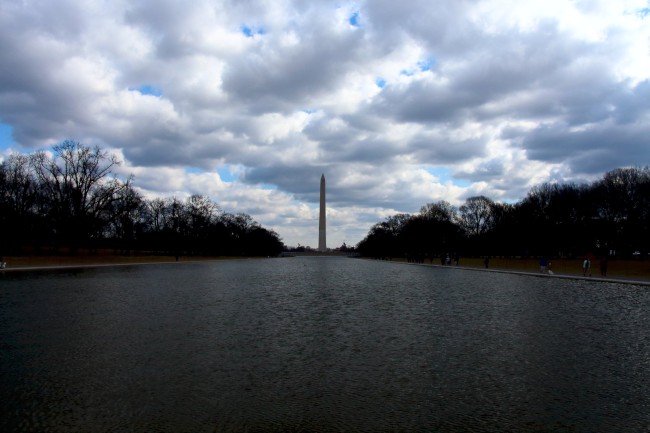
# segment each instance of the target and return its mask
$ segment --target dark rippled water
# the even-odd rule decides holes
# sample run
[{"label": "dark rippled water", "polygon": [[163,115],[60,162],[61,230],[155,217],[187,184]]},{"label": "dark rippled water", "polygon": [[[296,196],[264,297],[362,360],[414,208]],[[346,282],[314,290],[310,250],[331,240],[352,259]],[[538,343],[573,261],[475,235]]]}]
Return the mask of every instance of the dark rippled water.
[{"label": "dark rippled water", "polygon": [[558,432],[644,432],[650,430],[650,298],[647,287],[551,279],[338,258],[290,258],[279,259],[101,268],[67,271],[0,274],[0,431],[97,432],[418,432]]}]

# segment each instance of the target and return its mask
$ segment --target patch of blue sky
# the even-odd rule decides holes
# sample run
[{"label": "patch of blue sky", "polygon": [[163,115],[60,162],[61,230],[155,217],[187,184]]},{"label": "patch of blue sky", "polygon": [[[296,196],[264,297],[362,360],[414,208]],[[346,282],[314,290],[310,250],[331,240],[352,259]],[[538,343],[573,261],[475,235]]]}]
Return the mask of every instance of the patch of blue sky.
[{"label": "patch of blue sky", "polygon": [[352,14],[348,19],[349,24],[354,27],[361,27],[359,11],[356,11],[352,13]]},{"label": "patch of blue sky", "polygon": [[205,172],[205,170],[200,169],[196,167],[186,167],[185,166],[184,171],[186,174],[200,174]]},{"label": "patch of blue sky", "polygon": [[423,72],[428,71],[429,71],[436,65],[436,61],[435,58],[430,58],[423,60],[419,61],[417,65],[418,65],[419,70]]},{"label": "patch of blue sky", "polygon": [[301,110],[303,112],[310,115],[313,114],[317,113],[320,111],[317,109],[309,108],[305,108]]},{"label": "patch of blue sky", "polygon": [[267,33],[265,29],[262,27],[253,27],[245,25],[240,26],[240,30],[246,37],[251,38],[257,35],[263,35]]},{"label": "patch of blue sky", "polygon": [[641,19],[644,19],[650,15],[650,1],[648,1],[648,3],[649,7],[639,8],[627,9],[624,11],[624,15],[630,16],[634,15]]},{"label": "patch of blue sky", "polygon": [[237,180],[237,175],[232,171],[231,167],[227,166],[222,166],[217,168],[217,172],[219,175],[222,181],[227,182],[232,182],[236,180]]},{"label": "patch of blue sky", "polygon": [[159,97],[163,95],[163,92],[161,88],[153,85],[148,84],[144,84],[136,88],[129,88],[130,91],[137,91],[142,94],[145,95],[149,95]]},{"label": "patch of blue sky", "polygon": [[[233,166],[229,165],[225,165],[216,168],[216,171],[220,178],[224,182],[232,182],[238,180],[238,173]],[[207,173],[205,169],[189,166],[184,168],[184,172],[187,174],[200,174]],[[270,189],[269,187],[265,189]]]},{"label": "patch of blue sky", "polygon": [[451,183],[454,185],[461,187],[468,187],[472,183],[465,180],[454,178],[451,172],[448,168],[441,166],[430,166],[428,167],[424,167],[425,170],[434,176],[438,179],[440,183],[444,184]]},{"label": "patch of blue sky", "polygon": [[0,150],[5,150],[15,145],[13,138],[13,128],[10,124],[0,123]]},{"label": "patch of blue sky", "polygon": [[385,79],[380,77],[378,78],[376,78],[375,83],[379,88],[383,88],[385,87],[387,83]]},{"label": "patch of blue sky", "polygon": [[400,71],[400,75],[407,76],[412,76],[419,72],[425,72],[430,70],[435,67],[436,63],[435,58],[430,58],[422,60],[417,62],[417,68],[411,69],[405,69]]},{"label": "patch of blue sky", "polygon": [[261,183],[260,185],[261,189],[266,190],[276,190],[278,189],[276,185],[269,184],[265,183]]}]

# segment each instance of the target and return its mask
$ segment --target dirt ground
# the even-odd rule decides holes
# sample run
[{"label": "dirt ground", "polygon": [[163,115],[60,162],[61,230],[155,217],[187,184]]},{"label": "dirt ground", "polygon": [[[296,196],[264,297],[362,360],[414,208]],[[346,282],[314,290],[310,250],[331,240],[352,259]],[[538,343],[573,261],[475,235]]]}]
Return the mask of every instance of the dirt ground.
[{"label": "dirt ground", "polygon": [[9,256],[2,259],[6,264],[6,269],[37,268],[68,266],[118,265],[123,264],[158,263],[188,262],[209,260],[226,259],[232,259],[232,257],[218,257],[180,256],[178,260],[173,256],[145,255],[129,255],[129,256],[109,254],[95,254],[93,255],[64,255],[42,256]]}]

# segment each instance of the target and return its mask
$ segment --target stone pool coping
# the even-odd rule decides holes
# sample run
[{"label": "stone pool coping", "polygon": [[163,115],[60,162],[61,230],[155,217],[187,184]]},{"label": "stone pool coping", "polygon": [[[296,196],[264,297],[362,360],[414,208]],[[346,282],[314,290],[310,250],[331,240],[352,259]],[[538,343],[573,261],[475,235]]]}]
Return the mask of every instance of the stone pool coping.
[{"label": "stone pool coping", "polygon": [[403,264],[440,268],[464,270],[480,272],[484,272],[501,273],[534,277],[578,280],[600,282],[637,285],[646,286],[650,286],[650,281],[624,277],[603,277],[598,275],[592,276],[586,276],[574,274],[561,274],[555,273],[551,274],[538,272],[521,271],[502,269],[496,269],[473,267],[449,265],[423,264],[419,263],[405,263]]},{"label": "stone pool coping", "polygon": [[[502,269],[497,269],[463,266],[413,263],[390,261],[392,263],[438,268],[464,270],[478,272],[488,272],[537,277],[542,278],[553,278],[624,284],[646,286],[650,286],[650,281],[618,276],[614,277],[590,276],[584,276],[576,274],[547,274],[539,272],[522,271]],[[228,260],[247,260],[247,258],[223,258],[219,259],[188,260],[176,261],[145,261],[141,262],[113,263],[72,264],[66,265],[48,265],[9,267],[0,269],[0,273],[5,272],[28,271],[65,270],[88,268],[107,267],[139,266],[148,265],[183,264],[212,262]]]}]

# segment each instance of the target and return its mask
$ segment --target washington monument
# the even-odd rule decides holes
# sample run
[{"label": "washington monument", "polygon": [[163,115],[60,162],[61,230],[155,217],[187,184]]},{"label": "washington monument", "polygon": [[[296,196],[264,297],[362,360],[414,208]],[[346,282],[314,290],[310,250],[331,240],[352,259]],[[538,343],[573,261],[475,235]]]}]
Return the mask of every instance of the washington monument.
[{"label": "washington monument", "polygon": [[327,249],[326,244],[326,199],[325,178],[323,173],[320,182],[320,205],[319,228],[319,238],[318,251],[322,252],[326,252]]}]

